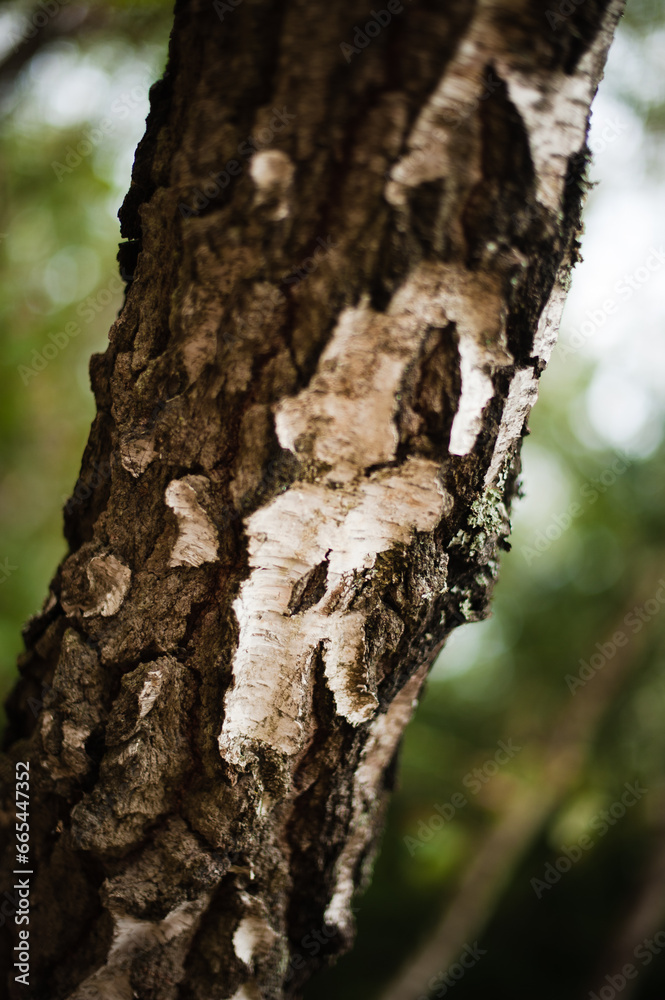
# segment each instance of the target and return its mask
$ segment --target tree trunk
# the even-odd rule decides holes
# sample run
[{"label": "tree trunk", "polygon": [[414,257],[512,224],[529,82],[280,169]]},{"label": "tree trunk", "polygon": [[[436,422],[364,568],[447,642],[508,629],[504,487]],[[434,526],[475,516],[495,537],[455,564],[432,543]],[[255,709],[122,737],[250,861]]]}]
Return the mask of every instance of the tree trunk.
[{"label": "tree trunk", "polygon": [[[29,924],[16,924],[26,904],[9,890],[1,970],[11,997],[144,1000],[267,1000],[295,996],[317,965],[352,942],[352,896],[371,870],[400,738],[433,658],[455,625],[484,618],[506,535],[526,420],[553,344],[579,233],[588,115],[622,0],[588,0],[566,15],[532,0],[393,1],[371,15],[359,0],[328,4],[312,0],[184,0],[177,5],[167,73],[153,89],[151,111],[121,215],[127,296],[105,354],[92,358],[91,375],[98,411],[65,519],[70,552],[56,573],[44,611],[26,627],[20,680],[9,701],[9,750],[2,764],[6,887],[22,867],[30,889]],[[31,765],[28,865],[19,862],[13,809],[16,761]],[[29,993],[14,966],[19,929],[29,929]]]}]

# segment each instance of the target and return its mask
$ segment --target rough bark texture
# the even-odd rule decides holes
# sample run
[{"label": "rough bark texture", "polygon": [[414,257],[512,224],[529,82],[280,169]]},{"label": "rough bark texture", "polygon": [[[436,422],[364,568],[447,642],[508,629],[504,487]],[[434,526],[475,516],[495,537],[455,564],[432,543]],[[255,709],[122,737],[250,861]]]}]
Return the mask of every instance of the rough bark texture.
[{"label": "rough bark texture", "polygon": [[[303,937],[326,926],[328,957],[352,940],[351,896],[371,867],[400,738],[433,657],[454,626],[484,617],[508,523],[526,420],[551,349],[577,248],[589,109],[621,5],[619,0],[587,0],[553,27],[540,0],[413,0],[361,48],[353,35],[370,17],[361,0],[244,0],[238,5],[188,0],[178,3],[167,74],[152,90],[152,108],[122,213],[121,265],[134,276],[105,354],[92,359],[91,375],[98,408],[65,527],[71,551],[58,570],[43,612],[28,624],[19,684],[10,700],[10,747],[5,761],[4,872],[14,869],[13,762],[31,762],[31,997],[163,1000],[274,999],[297,995],[318,961],[302,950]],[[3,930],[2,973],[11,997],[26,996],[11,967],[16,928],[10,919]]]}]

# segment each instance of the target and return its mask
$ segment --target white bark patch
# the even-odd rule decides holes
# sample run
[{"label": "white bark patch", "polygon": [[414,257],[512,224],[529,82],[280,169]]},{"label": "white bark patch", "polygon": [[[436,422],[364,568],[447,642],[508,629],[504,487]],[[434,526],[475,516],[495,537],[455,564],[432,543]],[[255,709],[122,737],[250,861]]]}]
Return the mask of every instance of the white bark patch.
[{"label": "white bark patch", "polygon": [[288,155],[281,150],[269,149],[255,153],[250,163],[250,175],[255,184],[257,189],[254,201],[254,205],[260,205],[270,201],[278,202],[269,214],[272,221],[278,221],[287,217],[291,212],[290,196],[295,169],[295,165]]},{"label": "white bark patch", "polygon": [[365,307],[344,310],[332,338],[322,355],[318,368],[308,387],[297,396],[283,400],[277,409],[275,420],[278,437],[282,446],[295,452],[300,450],[299,439],[314,435],[312,457],[333,467],[326,477],[331,481],[350,482],[358,472],[370,466],[389,462],[395,457],[398,440],[394,419],[397,404],[396,396],[407,365],[418,349],[423,329],[416,315],[382,316]]},{"label": "white bark patch", "polygon": [[[71,779],[72,773],[80,775],[85,774],[88,764],[88,758],[85,749],[85,744],[91,732],[89,727],[78,726],[66,719],[61,726],[61,749],[57,756],[49,755],[44,762],[43,766],[54,779]],[[55,724],[53,713],[47,711],[42,714],[41,731],[41,737],[43,741],[47,742]]]},{"label": "white bark patch", "polygon": [[[476,14],[453,59],[447,64],[443,77],[416,121],[407,142],[407,152],[392,169],[385,193],[387,200],[396,206],[405,206],[409,188],[456,174],[459,170],[459,123],[470,121],[480,99],[486,96],[485,79],[487,66],[491,65],[501,44],[501,39],[492,23],[493,0],[478,0]],[[464,164],[468,172],[466,181],[476,182],[481,176],[478,163],[468,161]]]},{"label": "white bark patch", "polygon": [[435,325],[453,321],[457,329],[461,374],[461,396],[451,430],[449,453],[460,455],[468,454],[474,446],[481,427],[483,410],[494,394],[491,376],[496,370],[512,363],[513,359],[507,347],[503,296],[497,279],[477,272],[470,272],[455,264],[432,264],[420,266],[398,292],[390,306],[389,314],[407,312],[419,314],[423,322]]},{"label": "white bark patch", "polygon": [[378,315],[366,307],[345,310],[308,387],[297,396],[283,401],[278,407],[275,420],[278,437],[282,446],[296,452],[311,447],[312,457],[332,467],[325,477],[332,482],[350,482],[359,470],[394,460],[398,441],[394,419],[399,388],[408,364],[414,360],[428,325],[455,324],[459,340],[462,394],[451,432],[450,453],[464,455],[472,450],[481,426],[483,409],[494,395],[490,374],[514,361],[507,347],[503,294],[497,279],[453,264],[422,264],[416,269],[394,297],[385,315]]},{"label": "white bark patch", "polygon": [[420,691],[428,670],[428,664],[423,664],[407,682],[391,704],[387,712],[380,715],[372,722],[367,742],[365,746],[354,778],[352,812],[349,828],[349,836],[335,866],[335,886],[333,895],[325,914],[325,923],[339,927],[345,933],[349,933],[352,924],[351,903],[357,884],[356,873],[359,862],[376,830],[375,815],[382,804],[377,799],[377,788],[384,772],[396,750],[405,728],[413,713]]},{"label": "white bark patch", "polygon": [[149,671],[141,691],[138,698],[139,708],[139,718],[143,718],[150,712],[162,689],[165,678],[164,672],[160,667],[156,667]]},{"label": "white bark patch", "polygon": [[183,961],[189,943],[195,932],[201,915],[209,901],[209,896],[205,893],[199,900],[182,902],[161,921],[141,920],[125,914],[114,914],[114,933],[106,964],[90,976],[69,996],[68,1000],[134,1000],[135,994],[130,981],[131,963],[136,956],[147,953],[153,948],[163,947],[176,939],[181,939]]},{"label": "white bark patch", "polygon": [[217,532],[199,501],[196,489],[206,488],[208,482],[205,477],[191,475],[179,480],[172,480],[167,487],[165,493],[166,503],[174,512],[178,520],[179,534],[173,549],[169,563],[170,567],[187,565],[197,567],[206,562],[216,561],[218,550]]},{"label": "white bark patch", "polygon": [[233,945],[236,954],[244,964],[251,968],[255,955],[268,952],[279,936],[264,918],[257,915],[251,914],[241,919],[233,935]]},{"label": "white bark patch", "polygon": [[189,321],[186,326],[186,337],[180,345],[180,349],[190,385],[197,380],[207,365],[211,364],[215,361],[217,350],[217,331],[219,320],[217,313],[212,308],[199,305],[195,300],[195,294],[193,291],[190,295],[194,301],[190,303],[187,298],[182,307],[182,318]]},{"label": "white bark patch", "polygon": [[89,617],[95,615],[110,617],[117,613],[123,602],[131,582],[131,570],[123,563],[113,555],[93,556],[86,569],[86,573],[89,583],[90,601],[95,602],[83,611],[83,617]]},{"label": "white bark patch", "polygon": [[[623,7],[623,0],[611,0],[601,27],[573,74],[536,67],[527,72],[507,46],[501,27],[502,0],[478,0],[475,14],[461,43],[407,138],[405,154],[393,167],[385,189],[385,198],[398,209],[407,207],[410,190],[426,182],[446,180],[447,201],[452,205],[481,178],[478,108],[483,99],[491,103],[497,76],[505,82],[509,96],[523,120],[536,176],[536,198],[553,213],[560,214],[570,157],[584,149],[590,107],[615,26]],[[478,416],[491,397],[488,375],[475,348],[461,345],[463,397],[452,432],[451,453],[466,455],[477,438]],[[555,289],[539,325],[533,354],[548,361],[559,325],[565,292],[560,286]],[[450,235],[463,245],[464,235],[454,214],[450,213]],[[467,149],[463,173],[459,168],[462,145]],[[496,77],[487,67],[495,67]]]},{"label": "white bark patch", "polygon": [[[376,684],[366,653],[364,613],[349,610],[360,573],[370,575],[379,553],[411,541],[416,531],[431,531],[453,504],[438,481],[438,462],[412,457],[398,467],[369,469],[395,461],[398,439],[394,418],[399,402],[399,389],[408,366],[416,360],[429,328],[456,322],[460,337],[479,343],[478,365],[488,368],[509,362],[499,296],[490,278],[467,273],[450,265],[420,265],[394,298],[386,314],[376,314],[365,305],[345,310],[307,388],[276,407],[275,427],[282,446],[328,467],[316,483],[297,483],[246,519],[250,572],[234,605],[241,633],[233,664],[234,684],[225,697],[225,716],[219,739],[220,754],[229,764],[243,769],[259,761],[262,747],[293,757],[304,747],[313,665],[319,655],[338,713],[355,726],[369,721],[377,710]],[[305,577],[318,571],[321,586],[310,606],[291,605],[293,596],[303,590]]]},{"label": "white bark patch", "polygon": [[559,211],[564,190],[569,158],[583,148],[586,138],[590,106],[597,89],[597,82],[611,41],[614,24],[624,6],[620,0],[612,0],[602,28],[597,33],[592,45],[585,53],[573,74],[545,72],[524,73],[510,66],[510,56],[496,60],[497,71],[507,81],[510,98],[517,108],[527,127],[531,153],[538,181],[537,195],[542,204],[555,212]]},{"label": "white bark patch", "polygon": [[556,344],[567,292],[558,279],[554,286],[550,297],[541,314],[534,340],[533,349],[533,356],[542,360],[545,364],[549,363],[553,349]]},{"label": "white bark patch", "polygon": [[527,417],[538,396],[538,381],[532,369],[528,368],[517,371],[512,380],[504,405],[501,422],[494,449],[491,463],[485,477],[485,486],[490,486],[498,477],[513,442],[520,437]]},{"label": "white bark patch", "polygon": [[[250,574],[233,606],[241,629],[233,664],[234,684],[225,699],[225,717],[219,740],[220,754],[234,766],[245,767],[255,760],[261,744],[291,756],[302,748],[311,668],[317,649],[321,649],[326,679],[334,696],[337,711],[355,726],[371,718],[377,707],[374,683],[365,663],[364,615],[347,609],[355,590],[354,576],[372,568],[379,553],[411,538],[414,530],[430,531],[452,504],[437,480],[438,465],[432,461],[410,458],[401,469],[380,471],[355,488],[333,489],[323,484],[297,484],[249,517],[245,522],[249,539]],[[309,609],[291,615],[289,604],[295,584],[328,558],[324,595]]]},{"label": "white bark patch", "polygon": [[233,945],[235,953],[247,968],[249,976],[234,994],[234,1000],[260,1000],[263,994],[257,982],[257,967],[265,967],[266,963],[274,967],[285,957],[285,948],[280,936],[272,927],[268,918],[268,908],[260,897],[241,892],[240,899],[245,908],[245,912],[237,925],[233,935]]},{"label": "white bark patch", "polygon": [[[585,142],[589,109],[614,28],[623,5],[621,0],[612,0],[605,22],[573,74],[537,68],[529,72],[515,66],[515,61],[497,24],[497,16],[503,5],[499,0],[478,0],[475,16],[453,59],[448,63],[439,84],[419,116],[408,139],[406,155],[393,167],[386,189],[386,197],[393,205],[402,206],[407,202],[407,189],[423,183],[452,176],[459,172],[459,125],[465,121],[474,126],[473,116],[481,100],[493,98],[486,67],[494,65],[498,76],[506,82],[510,98],[524,120],[537,179],[537,197],[550,211],[559,212],[570,155],[581,150]],[[468,162],[467,167],[477,180],[478,164]]]},{"label": "white bark patch", "polygon": [[465,455],[472,451],[481,428],[483,410],[494,394],[492,379],[483,371],[483,352],[471,338],[462,338],[459,343],[461,388],[461,396],[451,429],[449,448],[450,454]]},{"label": "white bark patch", "polygon": [[260,991],[254,983],[243,985],[235,992],[231,1000],[261,1000],[261,996]]},{"label": "white bark patch", "polygon": [[90,735],[90,731],[88,727],[77,726],[71,722],[66,720],[62,724],[62,740],[63,750],[81,750],[85,749],[85,743]]},{"label": "white bark patch", "polygon": [[120,916],[116,918],[114,935],[108,959],[109,963],[120,961],[138,952],[147,950],[146,946],[165,943],[191,929],[198,920],[207,899],[181,903],[160,921],[147,921],[128,916]]}]

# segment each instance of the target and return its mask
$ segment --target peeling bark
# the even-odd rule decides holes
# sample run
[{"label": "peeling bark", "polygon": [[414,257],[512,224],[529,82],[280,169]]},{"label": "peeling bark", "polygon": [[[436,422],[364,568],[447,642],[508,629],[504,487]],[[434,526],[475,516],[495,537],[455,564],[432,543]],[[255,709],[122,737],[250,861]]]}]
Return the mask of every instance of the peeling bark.
[{"label": "peeling bark", "polygon": [[[107,351],[90,362],[98,411],[80,469],[85,484],[101,462],[111,473],[64,514],[69,553],[56,573],[44,611],[26,626],[20,680],[11,697],[8,752],[2,763],[4,871],[13,871],[13,764],[31,763],[31,997],[54,999],[214,1000],[295,997],[320,960],[301,955],[302,936],[325,925],[331,956],[353,940],[352,898],[371,870],[400,739],[433,658],[455,625],[485,617],[519,468],[519,448],[540,375],[552,349],[579,234],[589,110],[621,6],[620,0],[587,0],[554,30],[536,0],[409,3],[347,63],[341,48],[369,18],[363,4],[247,0],[223,14],[201,0],[177,4],[168,71],[152,92],[152,108],[122,212],[121,265],[133,276]],[[15,926],[4,926],[1,959],[10,998],[24,995],[11,967]]]}]

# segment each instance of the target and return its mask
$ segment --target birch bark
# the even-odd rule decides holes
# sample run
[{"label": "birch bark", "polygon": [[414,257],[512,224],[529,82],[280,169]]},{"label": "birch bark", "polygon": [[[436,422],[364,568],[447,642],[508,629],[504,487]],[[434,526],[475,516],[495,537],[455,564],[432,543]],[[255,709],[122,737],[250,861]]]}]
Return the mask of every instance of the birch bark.
[{"label": "birch bark", "polygon": [[[177,4],[167,73],[152,91],[151,111],[121,215],[120,263],[132,280],[105,354],[92,357],[91,377],[98,410],[83,459],[79,490],[64,512],[69,552],[57,572],[42,613],[28,624],[20,680],[10,699],[9,743],[3,763],[5,872],[14,870],[13,763],[29,759],[31,778],[31,995],[39,999],[274,1000],[296,996],[320,959],[304,959],[300,942],[311,931],[325,927],[327,956],[351,944],[353,896],[370,872],[399,743],[433,658],[455,625],[485,617],[506,536],[527,418],[553,346],[579,234],[589,112],[621,6],[620,0],[586,0],[566,16],[533,0],[391,3],[370,15],[360,1],[244,0],[231,4],[184,0]],[[3,927],[2,969],[11,999],[25,995],[12,967],[16,926]]]}]

